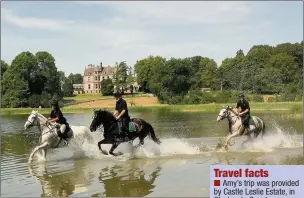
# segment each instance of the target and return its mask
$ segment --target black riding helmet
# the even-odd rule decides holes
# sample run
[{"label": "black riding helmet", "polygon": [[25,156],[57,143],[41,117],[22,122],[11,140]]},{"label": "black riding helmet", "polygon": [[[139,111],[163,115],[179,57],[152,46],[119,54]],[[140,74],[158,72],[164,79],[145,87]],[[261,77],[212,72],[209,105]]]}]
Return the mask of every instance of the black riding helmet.
[{"label": "black riding helmet", "polygon": [[246,96],[242,93],[240,93],[239,97],[244,97]]},{"label": "black riding helmet", "polygon": [[115,94],[114,92],[114,97],[117,98],[121,97],[122,95],[118,90]]},{"label": "black riding helmet", "polygon": [[54,106],[58,107],[58,101],[56,100],[52,100],[51,103],[52,106]]}]

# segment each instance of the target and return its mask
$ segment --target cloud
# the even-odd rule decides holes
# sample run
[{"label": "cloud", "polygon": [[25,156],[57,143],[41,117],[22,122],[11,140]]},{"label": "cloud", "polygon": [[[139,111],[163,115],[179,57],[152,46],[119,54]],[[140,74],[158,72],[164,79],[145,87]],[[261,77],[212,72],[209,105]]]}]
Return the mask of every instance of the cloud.
[{"label": "cloud", "polygon": [[158,23],[158,24],[171,22],[180,24],[183,23],[206,24],[222,23],[231,22],[238,22],[243,21],[246,16],[252,12],[248,3],[249,2],[204,2],[194,1],[190,2],[182,1],[171,2],[173,1],[155,2],[119,2],[115,1],[109,2],[98,2],[92,1],[90,2],[85,1],[81,2],[74,2],[82,4],[86,6],[105,6],[116,11],[124,16],[124,19],[128,19],[132,18],[133,20],[140,21],[146,23]]},{"label": "cloud", "polygon": [[[276,18],[282,14],[274,10],[269,10],[269,6],[262,6],[256,2],[168,2],[119,2],[115,1],[109,2],[102,1],[86,2],[82,1],[66,4],[57,2],[51,5],[55,7],[60,6],[64,10],[55,16],[60,16],[62,20],[51,18],[40,18],[38,10],[35,15],[29,15],[35,12],[28,11],[25,17],[18,15],[13,6],[8,9],[2,9],[2,20],[21,27],[16,31],[6,23],[2,24],[2,50],[1,55],[8,63],[18,53],[25,49],[34,53],[41,50],[48,51],[54,55],[58,69],[63,70],[68,74],[72,72],[82,72],[86,64],[97,64],[101,62],[106,65],[125,60],[131,66],[138,60],[153,55],[159,55],[167,58],[174,57],[183,57],[199,55],[214,58],[219,65],[224,58],[234,56],[236,51],[240,49],[247,51],[253,44],[275,44],[279,39],[284,40],[288,37],[292,37],[288,31],[298,26],[291,24],[290,28],[278,31],[282,26],[281,21]],[[49,32],[37,33],[36,29],[50,30]],[[80,17],[75,15],[77,9],[81,10]],[[38,3],[35,9],[40,8]],[[57,31],[55,35],[52,31]]]},{"label": "cloud", "polygon": [[24,28],[42,29],[53,30],[65,30],[69,27],[67,26],[73,24],[73,21],[67,20],[61,20],[45,19],[30,17],[21,17],[13,13],[13,11],[3,8],[1,8],[1,16],[2,20],[7,22],[18,26]]}]

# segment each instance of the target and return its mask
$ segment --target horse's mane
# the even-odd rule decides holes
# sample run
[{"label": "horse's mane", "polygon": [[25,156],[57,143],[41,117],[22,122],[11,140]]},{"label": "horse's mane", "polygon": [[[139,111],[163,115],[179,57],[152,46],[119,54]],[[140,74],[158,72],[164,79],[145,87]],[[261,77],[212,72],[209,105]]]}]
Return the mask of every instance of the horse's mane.
[{"label": "horse's mane", "polygon": [[237,108],[231,107],[229,107],[225,109],[229,110],[235,114],[237,114]]},{"label": "horse's mane", "polygon": [[[32,114],[36,114],[39,119],[43,122],[46,122],[47,118],[45,116],[38,112],[38,111],[39,110],[35,111],[33,109]],[[50,125],[55,125],[52,123],[50,123]]]},{"label": "horse's mane", "polygon": [[103,114],[100,115],[104,115],[106,119],[109,119],[116,120],[113,114],[109,111],[105,109],[106,110],[100,110],[102,109],[98,110]]}]

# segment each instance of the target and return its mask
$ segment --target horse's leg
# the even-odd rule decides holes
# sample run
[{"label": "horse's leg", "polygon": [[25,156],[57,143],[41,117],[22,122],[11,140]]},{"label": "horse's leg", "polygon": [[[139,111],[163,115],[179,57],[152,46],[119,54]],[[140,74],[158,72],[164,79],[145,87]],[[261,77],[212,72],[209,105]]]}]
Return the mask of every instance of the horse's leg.
[{"label": "horse's leg", "polygon": [[104,140],[99,141],[97,145],[98,145],[99,150],[105,155],[108,155],[107,151],[105,151],[101,148],[101,144],[110,144],[106,139],[102,139]]},{"label": "horse's leg", "polygon": [[242,144],[242,148],[244,145],[244,144],[250,141],[252,141],[252,138],[250,134],[248,134],[247,137],[248,137],[247,140],[245,140]]},{"label": "horse's leg", "polygon": [[116,153],[113,152],[118,146],[120,143],[115,142],[112,146],[109,152],[111,155],[116,156],[117,156],[124,154],[120,152]]},{"label": "horse's leg", "polygon": [[137,148],[140,146],[144,145],[144,137],[140,136],[139,139],[139,143],[134,147]]},{"label": "horse's leg", "polygon": [[33,157],[38,150],[48,145],[48,143],[46,142],[41,145],[35,147],[29,157],[28,162],[29,163],[31,163],[33,161]]},{"label": "horse's leg", "polygon": [[239,135],[240,132],[238,131],[236,132],[231,134],[227,136],[227,137],[226,141],[225,146],[224,145],[226,152],[228,149],[228,144],[230,144],[230,142],[229,142],[231,138],[236,136]]},{"label": "horse's leg", "polygon": [[47,149],[41,149],[42,156],[44,157],[44,160],[46,160]]}]

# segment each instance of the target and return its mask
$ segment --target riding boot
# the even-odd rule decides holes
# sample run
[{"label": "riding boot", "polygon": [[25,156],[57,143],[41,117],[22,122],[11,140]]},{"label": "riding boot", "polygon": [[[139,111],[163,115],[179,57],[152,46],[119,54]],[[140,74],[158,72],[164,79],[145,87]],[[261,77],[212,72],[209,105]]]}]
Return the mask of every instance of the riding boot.
[{"label": "riding boot", "polygon": [[122,141],[123,131],[122,122],[120,121],[117,123],[118,127],[118,134],[117,132],[114,136],[115,141],[119,141],[117,142]]},{"label": "riding boot", "polygon": [[68,145],[68,141],[67,140],[65,136],[64,138],[64,135],[59,128],[58,130],[57,128],[57,134],[60,138],[60,142],[62,139],[65,145]]}]

